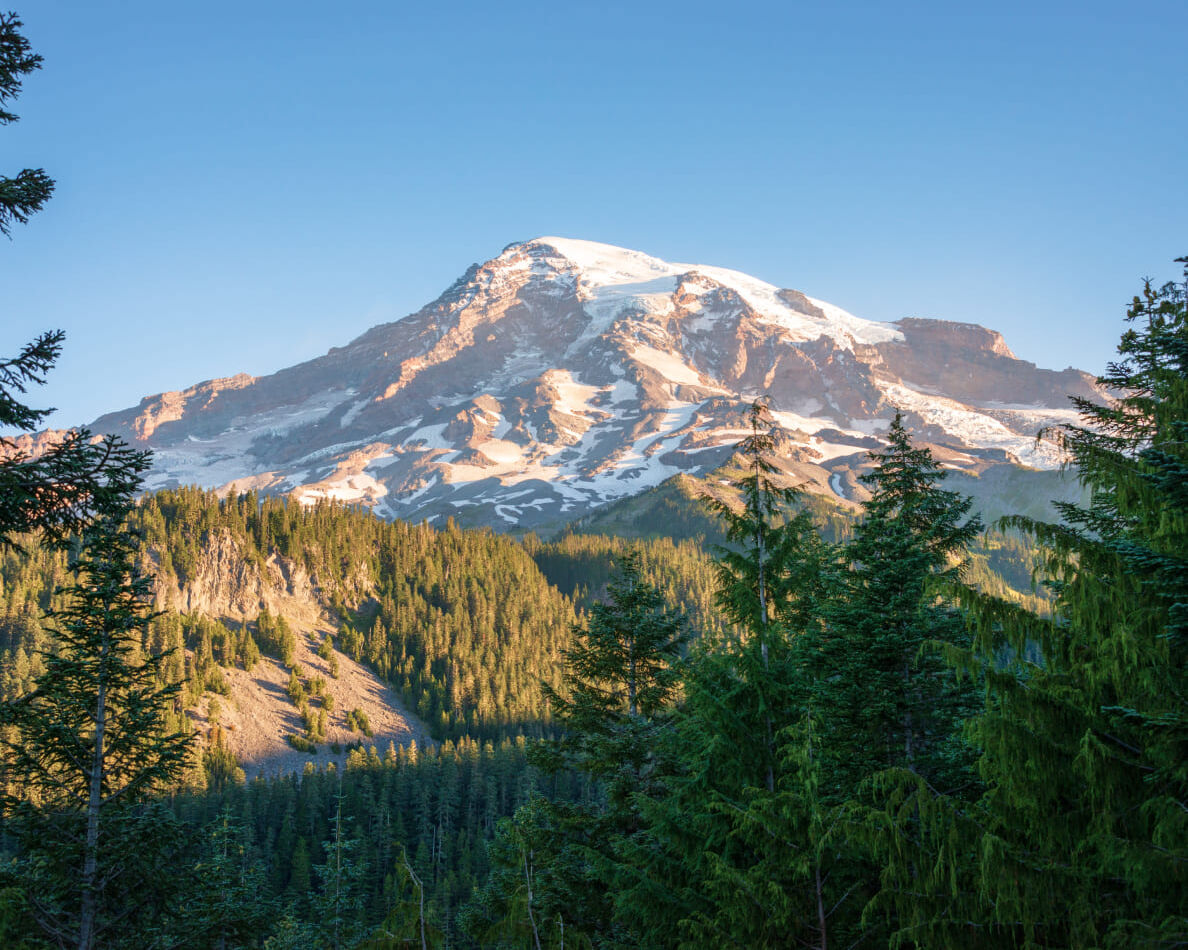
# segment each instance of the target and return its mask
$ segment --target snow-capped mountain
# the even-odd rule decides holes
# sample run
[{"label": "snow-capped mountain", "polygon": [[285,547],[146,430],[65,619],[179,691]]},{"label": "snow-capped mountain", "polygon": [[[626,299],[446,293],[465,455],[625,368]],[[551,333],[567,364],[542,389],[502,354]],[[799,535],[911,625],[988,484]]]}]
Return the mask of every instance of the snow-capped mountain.
[{"label": "snow-capped mountain", "polygon": [[977,471],[1001,463],[1046,468],[1059,464],[1052,449],[1034,439],[1039,427],[1073,419],[1067,395],[1094,396],[1091,378],[1077,370],[1048,371],[1015,358],[997,333],[974,325],[913,318],[889,324],[867,321],[820,300],[719,267],[671,263],[635,251],[579,240],[547,237],[512,245],[487,263],[473,266],[434,302],[402,320],[375,327],[344,347],[267,377],[233,376],[146,398],[138,407],[96,419],[95,432],[115,432],[155,453],[149,488],[186,484],[290,493],[306,503],[323,497],[362,502],[386,517],[456,519],[508,529],[560,523],[682,472],[701,474],[722,464],[744,432],[744,410],[757,395],[769,396],[787,465],[815,490],[852,500],[855,473],[899,407],[912,429],[949,467]]}]

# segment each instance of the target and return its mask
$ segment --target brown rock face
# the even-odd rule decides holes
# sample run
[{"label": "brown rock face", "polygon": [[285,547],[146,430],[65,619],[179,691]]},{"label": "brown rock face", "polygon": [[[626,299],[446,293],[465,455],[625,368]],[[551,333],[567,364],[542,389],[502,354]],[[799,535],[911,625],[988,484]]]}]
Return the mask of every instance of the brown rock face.
[{"label": "brown rock face", "polygon": [[1000,334],[977,325],[913,318],[896,322],[905,335],[903,340],[878,344],[868,358],[877,373],[894,380],[910,382],[961,401],[974,403],[993,402],[1057,405],[1071,394],[1091,399],[1099,397],[1088,375],[1076,370],[1055,371],[1039,369],[1032,363],[1017,359],[1007,346]]}]

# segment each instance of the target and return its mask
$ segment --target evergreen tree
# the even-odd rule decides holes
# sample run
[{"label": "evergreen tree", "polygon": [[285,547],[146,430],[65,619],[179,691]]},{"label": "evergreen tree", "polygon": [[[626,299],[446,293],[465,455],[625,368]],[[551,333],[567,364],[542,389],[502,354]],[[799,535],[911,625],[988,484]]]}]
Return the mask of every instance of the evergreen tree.
[{"label": "evergreen tree", "polygon": [[1060,505],[1063,523],[1052,525],[1014,517],[1008,524],[1029,531],[1047,547],[1041,573],[1056,597],[1050,615],[965,592],[978,620],[973,649],[951,652],[956,666],[985,670],[988,691],[984,710],[969,729],[982,751],[979,767],[987,792],[972,805],[919,784],[901,799],[921,816],[933,861],[913,864],[902,851],[888,850],[888,878],[894,880],[901,941],[931,946],[1045,947],[1052,946],[1175,947],[1188,940],[1188,645],[1188,313],[1184,285],[1147,285],[1130,307],[1117,361],[1099,381],[1118,396],[1104,405],[1076,399],[1084,423],[1056,433],[1091,496],[1088,506]]},{"label": "evergreen tree", "polygon": [[973,710],[976,694],[968,684],[960,684],[941,658],[941,644],[961,644],[968,640],[963,613],[937,595],[943,584],[958,584],[967,549],[983,530],[980,517],[967,517],[972,501],[940,487],[945,474],[926,448],[914,448],[898,412],[889,429],[886,449],[870,453],[875,468],[861,479],[872,491],[852,538],[843,550],[843,565],[831,575],[833,588],[822,609],[823,625],[800,643],[800,660],[805,666],[808,703],[821,719],[831,785],[840,800],[849,797],[866,776],[897,766],[922,775],[937,788],[951,789],[970,781],[968,753],[963,768],[960,742],[954,743],[962,719]]},{"label": "evergreen tree", "polygon": [[631,552],[621,559],[618,577],[608,585],[607,602],[593,604],[586,627],[575,629],[575,645],[564,651],[566,696],[546,688],[557,721],[564,731],[561,740],[539,747],[533,761],[549,770],[572,769],[598,783],[600,798],[586,804],[555,804],[545,812],[561,844],[550,868],[559,898],[550,915],[562,931],[570,920],[570,942],[589,936],[600,946],[632,945],[631,915],[617,914],[612,902],[622,869],[619,858],[641,827],[640,801],[660,793],[658,781],[663,768],[658,758],[659,740],[679,687],[683,666],[681,656],[689,637],[683,618],[667,607],[660,592],[642,579],[639,552]]},{"label": "evergreen tree", "polygon": [[249,830],[231,816],[230,809],[224,808],[223,812],[206,831],[204,837],[204,852],[192,868],[186,886],[185,900],[174,911],[177,919],[172,928],[177,935],[168,945],[216,950],[229,950],[254,943],[267,929],[277,908],[265,895],[265,880],[262,866],[251,854],[247,845]]},{"label": "evergreen tree", "polygon": [[419,948],[423,950],[437,950],[445,945],[445,934],[431,920],[431,913],[427,909],[424,883],[417,874],[402,847],[397,870],[399,876],[401,896],[386,918],[369,938],[359,945],[360,950],[402,950],[406,948]]},{"label": "evergreen tree", "polygon": [[[1167,948],[1188,940],[1188,599],[1188,268],[1185,283],[1154,288],[1148,281],[1129,309],[1117,360],[1100,381],[1122,398],[1105,405],[1076,400],[1084,425],[1065,428],[1059,437],[1092,497],[1087,508],[1061,504],[1062,524],[1053,526],[1017,519],[1014,525],[1031,530],[1052,552],[1046,566],[1057,594],[1054,615],[1045,621],[1029,618],[983,630],[983,651],[1008,647],[1015,662],[993,678],[994,697],[975,729],[985,748],[983,771],[993,794],[984,848],[993,844],[997,859],[981,868],[981,891],[993,904],[992,920],[1018,940]],[[1034,738],[1029,748],[1021,741],[1024,724]],[[1058,904],[1044,902],[1052,892],[1061,894]]]},{"label": "evergreen tree", "polygon": [[[20,31],[23,23],[14,12],[0,13],[0,126],[18,121],[18,116],[7,110],[8,103],[20,94],[23,77],[41,67],[42,57],[31,52],[30,44]],[[8,236],[13,223],[26,223],[31,215],[39,211],[52,194],[54,183],[42,169],[24,169],[14,177],[0,177],[0,235]]]},{"label": "evergreen tree", "polygon": [[361,843],[344,835],[341,797],[338,802],[333,822],[334,837],[324,843],[323,849],[326,855],[326,863],[314,868],[321,888],[315,904],[316,929],[319,936],[319,945],[336,950],[357,945],[366,932],[364,921],[367,867],[360,853]]},{"label": "evergreen tree", "polygon": [[751,433],[735,449],[745,472],[733,485],[741,496],[741,507],[729,499],[707,493],[704,503],[724,522],[726,538],[734,545],[717,550],[718,583],[715,600],[726,617],[745,631],[747,641],[727,649],[730,665],[740,674],[739,683],[759,706],[762,719],[764,781],[769,793],[775,791],[777,721],[784,712],[777,684],[781,679],[772,675],[772,650],[777,648],[782,652],[790,634],[808,625],[821,590],[822,567],[827,555],[810,515],[805,509],[791,516],[791,507],[800,500],[800,492],[779,479],[771,457],[776,450],[767,403],[756,400],[747,414]]},{"label": "evergreen tree", "polygon": [[[808,511],[790,512],[800,495],[782,482],[770,457],[774,450],[766,407],[756,402],[749,415],[752,434],[739,445],[743,472],[735,484],[742,504],[729,495],[709,501],[723,521],[731,547],[719,551],[717,601],[725,616],[740,629],[742,635],[697,648],[686,682],[686,701],[667,746],[667,757],[675,765],[664,778],[665,794],[645,802],[646,829],[632,843],[629,862],[635,873],[619,893],[620,908],[637,907],[646,946],[748,945],[780,946],[789,938],[790,897],[772,902],[773,880],[755,892],[746,883],[790,862],[786,845],[766,831],[751,840],[749,821],[773,808],[784,787],[799,787],[813,767],[779,751],[786,730],[800,718],[794,692],[793,644],[814,625],[831,549],[821,541]],[[796,858],[797,875],[809,867]]]},{"label": "evergreen tree", "polygon": [[[492,870],[490,878],[458,915],[463,931],[480,946],[494,950],[585,950],[592,945],[591,935],[572,926],[576,909],[565,904],[573,892],[573,881],[566,881],[565,837],[573,835],[573,828],[562,828],[555,824],[556,810],[541,798],[535,798],[519,809],[512,818],[501,819],[490,847]],[[603,931],[597,938],[604,941],[611,935]]]},{"label": "evergreen tree", "polygon": [[566,696],[545,684],[554,717],[566,732],[552,749],[567,765],[600,777],[614,777],[626,770],[624,795],[638,786],[649,746],[648,733],[656,716],[672,703],[681,678],[681,654],[689,636],[682,618],[667,607],[660,592],[642,579],[639,552],[632,552],[620,559],[619,576],[608,585],[606,602],[593,604],[586,627],[576,627],[574,645],[564,650]]},{"label": "evergreen tree", "polygon": [[[142,639],[150,614],[150,580],[137,570],[135,537],[115,518],[102,518],[86,528],[75,568],[77,582],[65,589],[66,603],[52,613],[58,649],[43,653],[45,669],[32,692],[0,706],[0,722],[14,728],[4,738],[10,772],[18,778],[16,791],[6,796],[11,828],[21,844],[27,896],[41,925],[52,935],[87,950],[129,910],[112,904],[119,887],[112,881],[136,866],[121,832],[153,835],[152,823],[134,806],[177,780],[188,762],[189,734],[163,734],[163,724],[177,696],[178,684],[162,686],[162,657],[142,654]],[[78,861],[71,874],[60,876],[68,860]]]},{"label": "evergreen tree", "polygon": [[[545,685],[556,723],[564,730],[560,738],[533,748],[532,761],[549,773],[573,770],[593,782],[598,795],[580,803],[536,801],[522,808],[503,834],[518,843],[496,852],[506,861],[515,860],[516,866],[501,869],[497,880],[510,890],[489,889],[478,900],[478,919],[502,920],[515,930],[527,921],[536,944],[558,945],[542,936],[547,920],[570,947],[591,938],[600,946],[634,945],[628,916],[616,918],[613,898],[621,868],[618,855],[640,828],[640,800],[658,792],[657,740],[680,683],[683,650],[688,638],[683,618],[667,607],[658,589],[642,580],[639,554],[633,551],[621,559],[618,576],[608,585],[606,602],[593,604],[586,626],[574,629],[574,645],[564,651],[566,694]],[[520,898],[528,900],[520,913]]]}]

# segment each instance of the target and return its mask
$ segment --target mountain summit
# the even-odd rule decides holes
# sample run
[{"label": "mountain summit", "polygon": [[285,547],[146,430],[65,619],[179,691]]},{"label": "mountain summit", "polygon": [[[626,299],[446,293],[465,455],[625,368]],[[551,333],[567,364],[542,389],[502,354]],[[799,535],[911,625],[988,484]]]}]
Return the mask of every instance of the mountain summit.
[{"label": "mountain summit", "polygon": [[1039,427],[1072,419],[1067,395],[1094,396],[1092,378],[1076,370],[1049,371],[1015,358],[998,333],[975,325],[913,318],[887,324],[864,320],[821,300],[725,268],[667,262],[640,252],[581,240],[547,237],[508,246],[498,257],[471,268],[433,303],[400,320],[378,326],[324,356],[265,377],[233,376],[146,398],[135,408],[103,416],[91,425],[95,431],[114,432],[155,453],[149,488],[186,484],[290,494],[304,502],[328,498],[365,503],[384,517],[445,518],[509,529],[557,524],[683,472],[701,474],[723,463],[744,433],[744,409],[759,395],[769,396],[788,466],[816,490],[850,500],[866,453],[900,408],[917,438],[932,445],[945,465],[974,472],[999,463],[1051,469],[1059,459],[1034,437]]}]

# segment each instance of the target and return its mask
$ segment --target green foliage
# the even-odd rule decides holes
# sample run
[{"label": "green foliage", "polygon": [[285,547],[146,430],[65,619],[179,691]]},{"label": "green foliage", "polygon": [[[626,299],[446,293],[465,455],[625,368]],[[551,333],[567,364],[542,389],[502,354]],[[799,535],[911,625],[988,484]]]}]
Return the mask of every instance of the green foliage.
[{"label": "green foliage", "polygon": [[[204,551],[216,542],[233,544],[248,563],[261,570],[305,571],[325,603],[343,617],[338,642],[344,653],[368,665],[397,688],[408,706],[441,738],[543,732],[547,718],[540,680],[556,685],[560,674],[560,650],[576,617],[571,602],[550,586],[520,545],[486,531],[462,531],[384,522],[360,511],[327,504],[309,508],[251,494],[222,498],[185,488],[147,497],[137,512],[150,546],[183,585]],[[262,611],[254,637],[260,651],[292,664],[296,641],[286,621]],[[331,676],[338,661],[331,651]]]},{"label": "green foliage", "polygon": [[178,946],[189,948],[256,946],[276,915],[276,903],[265,895],[266,879],[264,866],[250,847],[251,830],[244,822],[235,820],[229,807],[224,807],[222,813],[205,827],[198,838],[197,859],[187,873],[185,900],[178,902],[168,934]]},{"label": "green foliage", "polygon": [[[86,429],[68,431],[34,458],[19,447],[14,439],[0,435],[0,546],[13,545],[16,535],[37,530],[46,543],[63,544],[95,516],[121,517],[124,502],[140,488],[140,474],[147,466],[147,453],[132,452],[119,438],[108,436],[96,441]],[[13,394],[25,392],[29,384],[40,384],[61,353],[62,331],[45,333],[13,358],[0,360],[0,426],[33,431],[51,410],[33,410],[23,405]],[[4,232],[4,195],[0,192],[0,232]],[[7,15],[0,14],[0,42]]]},{"label": "green foliage", "polygon": [[[7,110],[8,103],[19,95],[24,76],[41,68],[42,57],[31,52],[30,44],[20,30],[23,24],[15,13],[0,13],[0,126],[18,121],[18,116]],[[0,176],[0,235],[9,236],[13,223],[25,224],[31,215],[39,211],[52,194],[55,184],[42,169],[24,169],[12,178]]]},{"label": "green foliage", "polygon": [[367,868],[364,855],[364,844],[361,840],[348,838],[344,833],[341,796],[332,823],[334,836],[322,844],[327,861],[314,869],[320,888],[314,903],[315,932],[319,946],[331,948],[355,947],[363,938],[368,929],[365,920],[367,897]]},{"label": "green foliage", "polygon": [[530,535],[524,539],[524,546],[550,584],[564,592],[571,592],[576,605],[584,610],[603,600],[617,563],[630,554],[637,556],[641,579],[659,590],[667,603],[686,617],[691,629],[715,637],[725,634],[727,627],[714,604],[715,578],[714,564],[701,545],[692,541],[675,542],[667,538],[633,541],[601,535],[567,533],[555,541],[543,544]]},{"label": "green foliage", "polygon": [[[506,740],[497,745],[465,739],[423,749],[397,748],[382,757],[373,750],[353,752],[347,769],[319,771],[177,795],[171,801],[179,819],[208,842],[211,832],[227,815],[242,862],[236,864],[251,881],[255,862],[264,881],[257,884],[257,901],[269,910],[274,946],[333,946],[329,923],[336,912],[344,928],[358,924],[363,946],[392,946],[382,941],[408,931],[411,917],[418,937],[421,908],[431,946],[435,929],[444,934],[449,946],[469,947],[454,922],[458,910],[487,876],[490,863],[487,844],[500,821],[538,793],[557,801],[576,800],[588,792],[581,780],[571,775],[544,776],[527,768],[525,742]],[[178,860],[178,867],[192,866],[198,858],[209,864],[210,844],[200,841]],[[343,873],[338,899],[331,893],[339,866]],[[341,853],[336,856],[336,822],[341,814]],[[423,889],[420,896],[409,875],[410,868]],[[275,908],[288,906],[279,918]],[[419,912],[410,914],[414,900]]]},{"label": "green foliage", "polygon": [[353,708],[347,713],[346,720],[346,726],[349,731],[358,731],[369,737],[374,734],[367,716],[365,712],[358,708]]},{"label": "green foliage", "polygon": [[[567,924],[580,909],[574,906],[574,867],[566,858],[573,858],[572,845],[565,845],[566,830],[556,825],[557,809],[536,796],[518,809],[513,817],[501,819],[488,851],[492,873],[485,884],[459,914],[459,928],[479,946],[493,950],[584,950],[592,945],[591,937]],[[604,943],[614,935],[602,932]]]},{"label": "green foliage", "polygon": [[[1033,534],[1045,553],[1040,572],[1053,595],[1051,611],[1037,612],[984,595],[962,594],[977,616],[972,647],[948,651],[954,667],[984,672],[988,688],[984,709],[967,727],[981,751],[979,770],[986,794],[972,802],[902,777],[888,785],[897,811],[889,827],[883,905],[899,916],[901,945],[1171,947],[1188,940],[1188,756],[1185,604],[1188,598],[1188,314],[1183,286],[1147,286],[1132,305],[1119,349],[1122,359],[1100,380],[1120,397],[1105,406],[1077,400],[1083,423],[1057,432],[1090,496],[1088,506],[1061,504],[1062,524],[1009,518],[1008,527]],[[916,829],[905,848],[902,828]]]},{"label": "green foliage", "polygon": [[289,745],[298,751],[313,755],[317,754],[318,750],[317,744],[304,736],[290,733],[286,734],[285,738]]},{"label": "green foliage", "polygon": [[447,945],[447,936],[431,919],[425,905],[426,896],[424,883],[417,874],[403,847],[396,865],[397,884],[395,905],[373,934],[359,945],[360,950],[400,950],[404,948],[419,947],[423,950],[437,950]]},{"label": "green foliage", "polygon": [[830,595],[820,611],[823,622],[797,646],[810,672],[806,701],[820,715],[831,783],[841,794],[849,796],[862,778],[885,768],[900,767],[921,775],[938,788],[951,789],[969,783],[971,776],[956,740],[961,720],[973,710],[978,697],[969,684],[959,684],[940,656],[943,644],[963,644],[968,640],[963,614],[936,596],[941,584],[958,584],[966,552],[982,528],[979,518],[967,518],[971,500],[938,487],[945,474],[927,449],[914,448],[898,414],[891,425],[886,450],[870,453],[876,467],[863,479],[872,490],[852,539],[843,549],[843,569],[832,575]]},{"label": "green foliage", "polygon": [[[1052,618],[1039,618],[985,604],[978,644],[982,656],[1009,653],[1013,661],[995,674],[987,710],[973,726],[985,749],[981,768],[990,790],[984,805],[982,847],[988,857],[977,873],[982,920],[1021,942],[1062,941],[1109,946],[1170,946],[1188,939],[1188,756],[1188,719],[1184,699],[1188,692],[1188,360],[1188,284],[1155,288],[1148,282],[1129,310],[1119,355],[1101,381],[1122,398],[1107,406],[1077,400],[1084,425],[1065,428],[1059,436],[1091,494],[1089,506],[1061,505],[1062,525],[1016,521],[1013,526],[1032,531],[1052,552],[1044,566],[1056,598]],[[1044,900],[1054,890],[1062,894],[1059,909]],[[1034,643],[1040,657],[1032,663],[1026,648]]]},{"label": "green foliage", "polygon": [[257,640],[260,650],[267,655],[280,660],[285,666],[292,666],[296,648],[296,638],[284,616],[274,616],[265,608],[257,616]]},{"label": "green foliage", "polygon": [[[9,728],[3,738],[7,770],[19,780],[5,798],[9,829],[21,846],[19,861],[35,917],[48,934],[67,933],[81,946],[91,947],[106,929],[129,912],[119,883],[139,865],[118,852],[118,828],[140,837],[145,826],[145,812],[133,811],[137,803],[174,784],[188,764],[189,734],[165,732],[168,712],[180,687],[161,685],[162,656],[144,655],[140,648],[150,609],[150,579],[140,574],[135,563],[136,540],[119,520],[103,518],[86,528],[74,569],[78,580],[65,589],[64,603],[52,612],[57,649],[43,656],[45,669],[32,691],[0,705],[0,723]],[[159,852],[147,847],[145,856]]]}]

